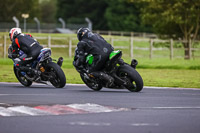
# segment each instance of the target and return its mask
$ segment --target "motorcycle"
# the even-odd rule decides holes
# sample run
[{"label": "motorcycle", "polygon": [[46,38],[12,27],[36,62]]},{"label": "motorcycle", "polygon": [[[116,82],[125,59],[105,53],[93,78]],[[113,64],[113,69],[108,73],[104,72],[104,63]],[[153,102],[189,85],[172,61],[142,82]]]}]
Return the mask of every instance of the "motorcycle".
[{"label": "motorcycle", "polygon": [[125,88],[132,92],[140,92],[143,88],[143,80],[139,73],[135,70],[138,63],[137,60],[134,59],[132,60],[130,65],[126,63],[121,59],[122,55],[122,51],[118,50],[116,51],[112,51],[110,54],[109,59],[106,63],[105,68],[101,71],[103,72],[114,78],[114,83],[111,87],[107,87],[106,84],[105,80],[99,79],[101,78],[96,78],[88,73],[87,71],[90,66],[92,63],[94,58],[92,54],[86,55],[86,60],[84,65],[84,69],[75,66],[76,70],[80,73],[80,76],[83,82],[90,88],[95,91],[100,91],[103,87],[117,89],[125,89]]},{"label": "motorcycle", "polygon": [[[26,67],[30,67],[28,68],[31,69],[37,72],[38,73],[32,73],[31,71],[25,72],[21,70],[19,69],[21,68],[16,67],[16,64],[14,63],[14,73],[19,82],[23,85],[27,87],[31,86],[33,82],[47,84],[49,80],[50,82],[54,87],[58,88],[62,88],[65,86],[66,82],[66,78],[64,73],[62,69],[61,68],[63,60],[63,58],[61,57],[59,58],[57,63],[53,62],[53,60],[51,57],[51,49],[49,48],[43,48],[40,52],[40,53],[36,60],[29,64],[26,64]],[[12,54],[12,47],[9,47],[8,51],[8,55],[11,54]],[[25,54],[24,52],[20,50],[19,53],[19,57],[23,56]],[[11,58],[13,61],[14,62],[14,60],[15,59]]]}]

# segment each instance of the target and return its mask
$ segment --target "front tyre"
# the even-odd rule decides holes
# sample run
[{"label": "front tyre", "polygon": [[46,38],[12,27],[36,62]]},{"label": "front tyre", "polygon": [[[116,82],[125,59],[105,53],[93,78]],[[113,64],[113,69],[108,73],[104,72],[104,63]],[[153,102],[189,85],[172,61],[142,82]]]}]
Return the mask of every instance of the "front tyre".
[{"label": "front tyre", "polygon": [[21,71],[14,66],[14,69],[13,67],[15,75],[19,82],[23,85],[27,87],[31,86],[32,85],[32,81],[26,79],[21,73]]},{"label": "front tyre", "polygon": [[80,74],[82,81],[90,88],[95,91],[100,91],[102,89],[102,85],[100,84],[96,81],[92,81],[88,79],[82,74]]},{"label": "front tyre", "polygon": [[125,80],[127,84],[125,85],[124,85],[129,91],[134,92],[138,92],[142,90],[143,88],[143,80],[139,73],[133,68],[131,66],[127,65],[122,65],[124,66],[120,66],[117,72],[117,74],[121,79]]},{"label": "front tyre", "polygon": [[59,88],[63,88],[65,86],[66,82],[66,78],[64,73],[58,64],[54,63],[55,62],[52,62],[48,63],[45,69],[46,72],[50,74],[49,75],[50,79],[49,80],[54,87]]}]

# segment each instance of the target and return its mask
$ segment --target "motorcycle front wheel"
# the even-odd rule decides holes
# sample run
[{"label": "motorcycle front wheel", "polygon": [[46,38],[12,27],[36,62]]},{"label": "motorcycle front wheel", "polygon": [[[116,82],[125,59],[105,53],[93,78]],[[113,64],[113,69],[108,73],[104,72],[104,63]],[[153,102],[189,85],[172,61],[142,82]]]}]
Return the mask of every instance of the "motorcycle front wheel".
[{"label": "motorcycle front wheel", "polygon": [[45,68],[45,73],[48,73],[49,77],[49,80],[54,87],[59,88],[63,88],[65,86],[66,82],[66,78],[64,73],[58,64],[54,63],[55,62],[50,62],[50,64],[49,62]]},{"label": "motorcycle front wheel", "polygon": [[95,91],[100,91],[102,89],[102,85],[95,81],[92,81],[88,79],[82,74],[80,74],[82,81],[90,88]]},{"label": "motorcycle front wheel", "polygon": [[27,87],[31,86],[32,85],[32,81],[28,80],[22,75],[20,70],[18,70],[14,65],[14,69],[13,67],[15,75],[19,82],[23,85]]}]

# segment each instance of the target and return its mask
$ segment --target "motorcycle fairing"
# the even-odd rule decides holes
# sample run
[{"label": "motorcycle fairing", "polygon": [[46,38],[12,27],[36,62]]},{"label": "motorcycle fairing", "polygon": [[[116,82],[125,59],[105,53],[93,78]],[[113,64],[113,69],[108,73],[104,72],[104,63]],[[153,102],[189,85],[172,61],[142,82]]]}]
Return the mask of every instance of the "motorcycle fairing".
[{"label": "motorcycle fairing", "polygon": [[44,61],[46,58],[47,57],[51,56],[51,49],[49,48],[43,48],[40,52],[40,53],[37,59],[38,61],[39,62]]},{"label": "motorcycle fairing", "polygon": [[110,54],[109,58],[110,60],[122,51],[118,50],[116,51],[112,51]]}]

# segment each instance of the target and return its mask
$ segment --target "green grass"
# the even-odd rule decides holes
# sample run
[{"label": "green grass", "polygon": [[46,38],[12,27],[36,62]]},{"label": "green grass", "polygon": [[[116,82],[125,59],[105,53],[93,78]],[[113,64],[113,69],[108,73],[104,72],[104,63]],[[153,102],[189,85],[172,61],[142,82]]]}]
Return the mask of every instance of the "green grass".
[{"label": "green grass", "polygon": [[149,69],[147,68],[154,69],[177,69],[177,70],[181,69],[196,70],[200,70],[200,59],[191,60],[177,59],[171,60],[167,58],[161,58],[149,59],[139,58],[135,58],[137,59],[139,63],[138,68]]},{"label": "green grass", "polygon": [[[136,70],[140,73],[144,81],[144,85],[147,86],[169,87],[174,87],[195,88],[200,88],[200,68],[197,66],[200,66],[200,61],[192,60],[188,61],[184,60],[177,60],[171,61],[168,59],[149,60],[145,60],[139,59],[139,64]],[[0,81],[3,82],[18,82],[14,74],[13,69],[12,60],[6,59],[0,59]],[[66,58],[64,58],[64,62],[62,68],[66,76],[67,82],[68,83],[78,84],[82,84],[84,82],[82,82],[78,72],[75,69],[72,64],[72,59]],[[131,61],[128,59],[124,60],[127,61]]]},{"label": "green grass", "polygon": [[200,88],[200,70],[181,70],[163,69],[138,69],[138,70],[142,77],[144,81],[144,85],[147,86],[151,86],[168,87],[175,87],[192,88]]}]

